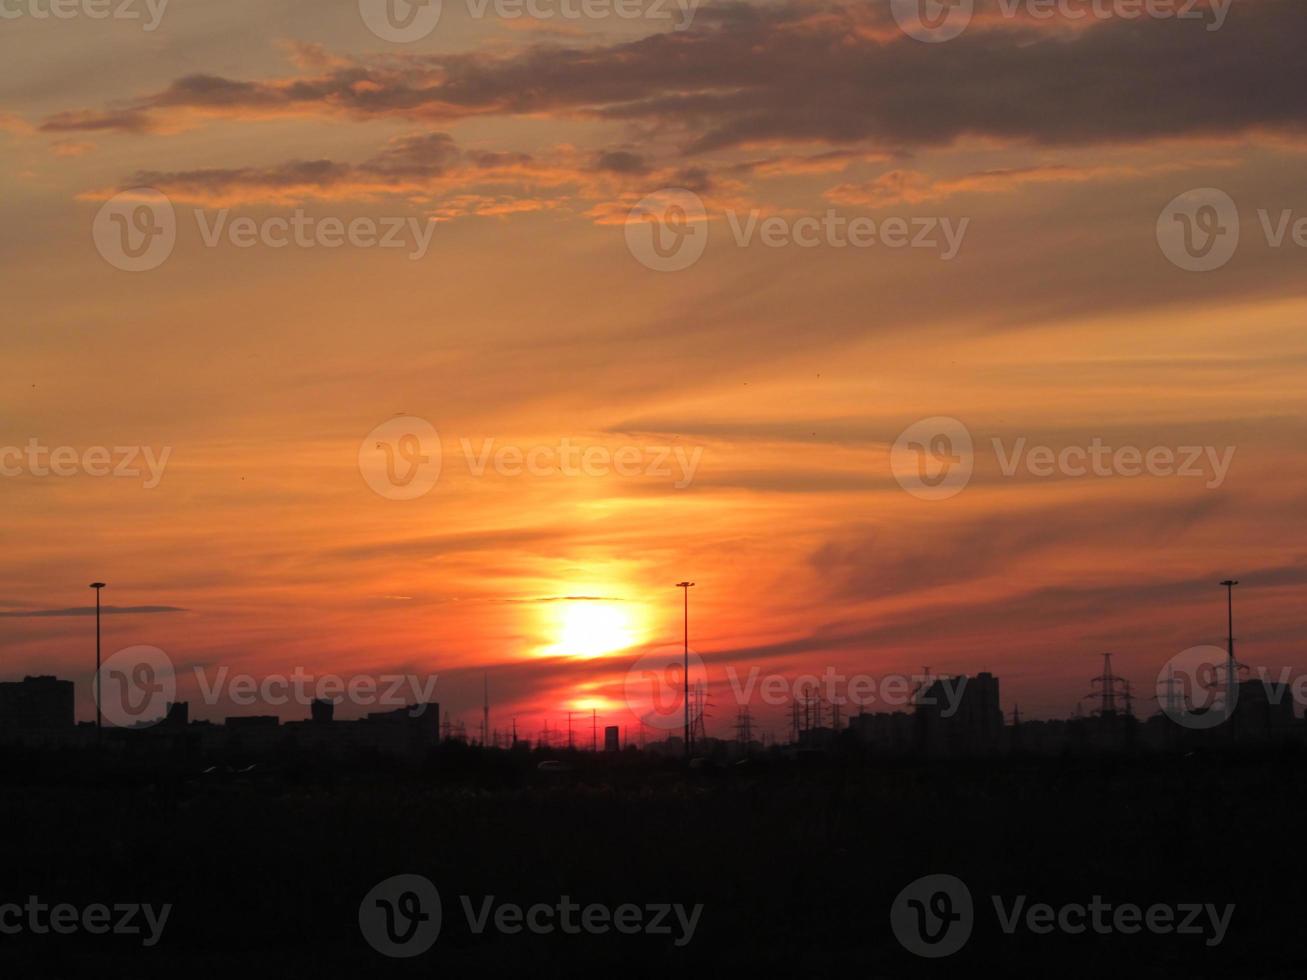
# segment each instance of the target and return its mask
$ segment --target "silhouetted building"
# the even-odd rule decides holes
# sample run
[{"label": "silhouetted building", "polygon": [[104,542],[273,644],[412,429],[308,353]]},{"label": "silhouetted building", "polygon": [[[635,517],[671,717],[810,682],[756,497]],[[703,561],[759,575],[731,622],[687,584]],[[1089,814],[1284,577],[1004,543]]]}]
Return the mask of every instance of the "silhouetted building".
[{"label": "silhouetted building", "polygon": [[833,745],[837,733],[834,729],[827,727],[813,727],[800,730],[797,745],[800,749],[811,750],[824,750],[829,748]]},{"label": "silhouetted building", "polygon": [[988,672],[982,672],[971,678],[964,676],[940,679],[918,693],[915,700],[918,743],[922,751],[931,755],[984,755],[998,752],[1002,742],[1004,721],[1000,704],[998,679]]},{"label": "silhouetted building", "polygon": [[619,726],[606,726],[604,730],[604,751],[609,752],[615,752],[620,751],[620,730]]},{"label": "silhouetted building", "polygon": [[880,752],[901,753],[910,751],[913,746],[915,725],[913,717],[905,712],[877,712],[854,715],[849,720],[849,728],[858,741]]},{"label": "silhouetted building", "polygon": [[367,714],[367,722],[371,724],[404,726],[415,735],[426,741],[434,744],[439,739],[439,704],[432,702],[423,704],[406,706],[385,712],[376,712]]},{"label": "silhouetted building", "polygon": [[255,715],[253,716],[231,716],[226,718],[224,724],[229,730],[236,731],[255,729],[277,728],[280,723],[278,716],[272,715]]},{"label": "silhouetted building", "polygon": [[189,722],[189,702],[180,702],[174,703],[170,702],[167,707],[166,715],[163,724],[170,728],[185,727]]},{"label": "silhouetted building", "polygon": [[1069,749],[1073,741],[1072,727],[1081,723],[1060,719],[1054,720],[1023,720],[1020,725],[1019,742],[1014,741],[1013,748],[1024,753],[1049,756],[1065,754]]},{"label": "silhouetted building", "polygon": [[319,699],[314,699],[311,703],[311,713],[312,721],[317,724],[329,724],[333,722],[334,716],[334,704],[330,701]]},{"label": "silhouetted building", "polygon": [[1236,739],[1254,740],[1283,738],[1293,732],[1296,722],[1293,707],[1293,697],[1288,684],[1259,679],[1240,682],[1233,717]]},{"label": "silhouetted building", "polygon": [[52,676],[27,676],[20,682],[0,682],[0,727],[8,730],[21,731],[59,729],[72,729],[75,725],[75,688],[73,682],[58,679]]}]

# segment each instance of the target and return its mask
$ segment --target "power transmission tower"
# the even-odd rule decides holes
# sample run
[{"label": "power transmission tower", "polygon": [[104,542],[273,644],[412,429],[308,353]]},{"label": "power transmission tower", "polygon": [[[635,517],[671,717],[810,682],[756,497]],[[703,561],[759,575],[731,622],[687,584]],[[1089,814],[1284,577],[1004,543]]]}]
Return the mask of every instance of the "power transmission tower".
[{"label": "power transmission tower", "polygon": [[1154,697],[1162,706],[1165,714],[1172,719],[1178,719],[1183,711],[1183,699],[1175,692],[1183,687],[1183,683],[1175,677],[1174,665],[1170,665],[1168,669],[1166,679],[1158,681],[1158,687],[1165,690],[1164,697]]},{"label": "power transmission tower", "polygon": [[702,682],[698,682],[695,687],[693,693],[694,710],[691,731],[691,738],[706,741],[707,737],[705,719],[707,708],[711,706],[707,699],[707,693]]},{"label": "power transmission tower", "polygon": [[736,726],[737,740],[742,746],[746,752],[752,740],[752,721],[750,708],[746,706],[738,713]]},{"label": "power transmission tower", "polygon": [[1092,681],[1093,690],[1086,697],[1099,699],[1100,706],[1094,713],[1102,717],[1111,717],[1117,714],[1117,697],[1123,697],[1128,706],[1130,697],[1128,683],[1124,678],[1114,675],[1111,668],[1111,653],[1104,653],[1103,673]]}]

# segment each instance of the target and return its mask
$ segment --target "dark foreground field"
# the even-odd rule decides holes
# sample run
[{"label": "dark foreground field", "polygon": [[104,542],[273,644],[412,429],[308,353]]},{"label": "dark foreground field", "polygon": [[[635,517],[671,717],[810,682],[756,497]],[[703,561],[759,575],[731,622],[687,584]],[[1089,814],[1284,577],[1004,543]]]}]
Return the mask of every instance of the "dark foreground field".
[{"label": "dark foreground field", "polygon": [[[1307,758],[1295,753],[953,763],[819,759],[784,760],[686,772],[675,764],[579,757],[568,772],[538,772],[536,756],[483,758],[468,751],[439,753],[422,769],[285,767],[243,773],[109,764],[87,755],[0,756],[0,903],[172,903],[158,943],[146,949],[140,935],[0,934],[0,957],[9,976],[316,976],[689,975],[703,974],[886,977],[964,975],[987,968],[1012,976],[1300,977],[1307,873],[1302,844],[1307,812]],[[564,894],[579,905],[703,905],[692,939],[679,946],[674,917],[670,935],[472,931],[461,901],[556,905]],[[1234,907],[1225,936],[1149,932],[1003,932],[992,897],[1038,903],[1208,904]],[[964,881],[975,903],[974,931],[958,953],[934,961],[906,952],[890,927],[890,906],[909,881],[936,872]],[[359,926],[359,904],[379,881],[403,873],[423,875],[439,889],[443,912],[438,938],[427,952],[409,959],[386,958],[366,943]]]}]

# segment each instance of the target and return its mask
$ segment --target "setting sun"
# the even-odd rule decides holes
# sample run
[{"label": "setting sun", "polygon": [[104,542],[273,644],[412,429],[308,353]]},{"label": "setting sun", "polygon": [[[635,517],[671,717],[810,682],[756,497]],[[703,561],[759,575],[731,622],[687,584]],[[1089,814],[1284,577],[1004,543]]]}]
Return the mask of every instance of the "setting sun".
[{"label": "setting sun", "polygon": [[637,641],[631,615],[617,604],[591,601],[570,601],[560,611],[557,643],[551,652],[559,655],[589,658],[611,653],[634,645]]}]

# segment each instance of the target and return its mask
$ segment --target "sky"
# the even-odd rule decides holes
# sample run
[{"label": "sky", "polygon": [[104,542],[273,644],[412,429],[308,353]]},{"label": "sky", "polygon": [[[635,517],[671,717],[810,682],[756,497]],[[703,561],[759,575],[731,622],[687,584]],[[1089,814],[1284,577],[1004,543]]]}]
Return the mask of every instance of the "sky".
[{"label": "sky", "polygon": [[[307,707],[202,703],[199,674],[435,675],[441,709],[475,727],[488,684],[494,728],[560,726],[570,710],[631,726],[631,673],[681,648],[683,580],[691,580],[689,638],[708,678],[710,734],[731,735],[741,703],[733,677],[991,672],[1025,718],[1069,716],[1110,650],[1147,715],[1159,670],[1188,647],[1225,642],[1224,578],[1234,577],[1240,660],[1303,673],[1304,366],[1307,362],[1304,5],[1297,1],[1032,3],[867,3],[445,0],[436,6],[311,0],[134,0],[115,17],[84,0],[51,17],[47,0],[8,0],[0,30],[0,243],[5,303],[0,422],[0,677],[49,672],[78,680],[78,717],[91,718],[94,631],[88,582],[105,580],[104,655],[138,644],[165,650],[195,718],[254,712],[304,718]],[[753,702],[757,726],[784,735],[789,708]]]}]

